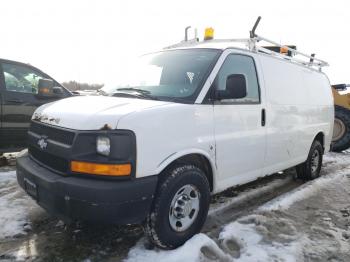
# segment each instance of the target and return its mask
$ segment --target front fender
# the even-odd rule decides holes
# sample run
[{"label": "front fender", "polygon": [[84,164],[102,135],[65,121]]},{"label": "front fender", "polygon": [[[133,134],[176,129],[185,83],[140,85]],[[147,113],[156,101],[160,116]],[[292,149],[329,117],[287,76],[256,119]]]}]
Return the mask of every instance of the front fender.
[{"label": "front fender", "polygon": [[175,152],[169,155],[159,163],[156,169],[156,173],[159,174],[172,163],[176,160],[187,155],[196,154],[201,155],[206,158],[209,162],[210,163],[213,174],[213,191],[215,191],[216,185],[216,172],[217,172],[214,155],[213,157],[207,152],[204,150],[196,148],[192,148],[184,150],[177,152]]}]

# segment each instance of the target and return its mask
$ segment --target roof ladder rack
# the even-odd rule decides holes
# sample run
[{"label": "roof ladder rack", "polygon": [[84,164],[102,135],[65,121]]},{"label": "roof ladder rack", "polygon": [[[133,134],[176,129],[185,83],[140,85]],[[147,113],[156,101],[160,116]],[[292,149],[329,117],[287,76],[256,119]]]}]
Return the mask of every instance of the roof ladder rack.
[{"label": "roof ladder rack", "polygon": [[[250,42],[249,49],[252,51],[258,52],[262,52],[277,56],[306,66],[314,67],[318,67],[320,72],[323,66],[329,66],[328,62],[325,61],[320,59],[316,58],[314,53],[310,55],[301,52],[288,46],[279,44],[276,42],[263,37],[256,34],[255,31],[261,19],[261,17],[259,16],[250,32]],[[295,58],[291,56],[286,56],[282,54],[257,45],[259,41],[263,41],[271,44],[277,47],[279,47],[289,51],[294,55],[299,55],[303,57],[308,59],[308,61],[304,61],[300,59]]]},{"label": "roof ladder rack", "polygon": [[[163,48],[167,49],[183,47],[188,47],[200,44],[207,43],[243,43],[247,46],[250,51],[255,52],[260,52],[266,54],[296,63],[305,66],[318,68],[320,72],[324,66],[329,66],[328,62],[320,59],[316,58],[314,53],[310,55],[301,52],[289,46],[279,44],[276,42],[263,37],[256,34],[255,32],[259,23],[261,19],[261,16],[259,16],[250,32],[250,38],[240,39],[216,39],[200,41],[197,36],[197,32],[195,29],[195,36],[192,40],[188,38],[188,31],[190,28],[190,26],[186,27],[185,32],[185,36],[184,40],[179,43]],[[256,44],[261,41],[266,42],[273,45],[281,50],[288,51],[292,56],[288,56],[281,53],[264,47]],[[298,55],[304,58],[302,59],[293,57],[294,55]]]}]

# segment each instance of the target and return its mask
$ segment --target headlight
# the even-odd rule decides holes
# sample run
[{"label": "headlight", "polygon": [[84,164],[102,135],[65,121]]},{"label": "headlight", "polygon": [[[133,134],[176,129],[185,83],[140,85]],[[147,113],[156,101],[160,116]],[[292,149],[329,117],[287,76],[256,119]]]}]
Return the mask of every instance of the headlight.
[{"label": "headlight", "polygon": [[98,136],[96,140],[96,147],[97,153],[107,156],[109,156],[110,152],[110,139],[108,137],[102,136]]}]

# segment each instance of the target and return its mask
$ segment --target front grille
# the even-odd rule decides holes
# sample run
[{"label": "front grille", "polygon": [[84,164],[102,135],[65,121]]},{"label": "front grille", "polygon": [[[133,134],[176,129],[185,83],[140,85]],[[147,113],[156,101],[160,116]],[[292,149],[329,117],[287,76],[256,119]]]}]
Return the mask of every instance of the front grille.
[{"label": "front grille", "polygon": [[45,136],[52,140],[68,145],[72,145],[75,135],[75,133],[70,131],[45,125],[39,123],[33,122],[32,121],[30,127],[29,131],[34,133],[40,136]]},{"label": "front grille", "polygon": [[69,168],[69,162],[65,159],[55,155],[53,155],[47,152],[44,152],[30,145],[29,149],[29,153],[34,159],[52,169],[63,173],[67,172]]}]

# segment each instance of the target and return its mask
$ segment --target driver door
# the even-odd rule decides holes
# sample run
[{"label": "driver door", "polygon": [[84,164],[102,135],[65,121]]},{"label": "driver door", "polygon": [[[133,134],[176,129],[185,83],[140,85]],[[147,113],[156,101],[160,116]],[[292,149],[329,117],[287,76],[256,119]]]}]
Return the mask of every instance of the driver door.
[{"label": "driver door", "polygon": [[218,171],[218,188],[223,189],[234,185],[246,183],[253,180],[262,175],[262,170],[264,163],[266,144],[265,112],[264,105],[263,96],[261,92],[254,58],[250,56],[241,54],[230,54],[226,58],[214,82],[213,87],[217,90],[226,90],[227,83],[229,76],[237,74],[245,77],[246,81],[247,94],[244,98],[238,99],[223,99],[215,101],[214,106],[215,135],[216,143],[216,160]]}]

